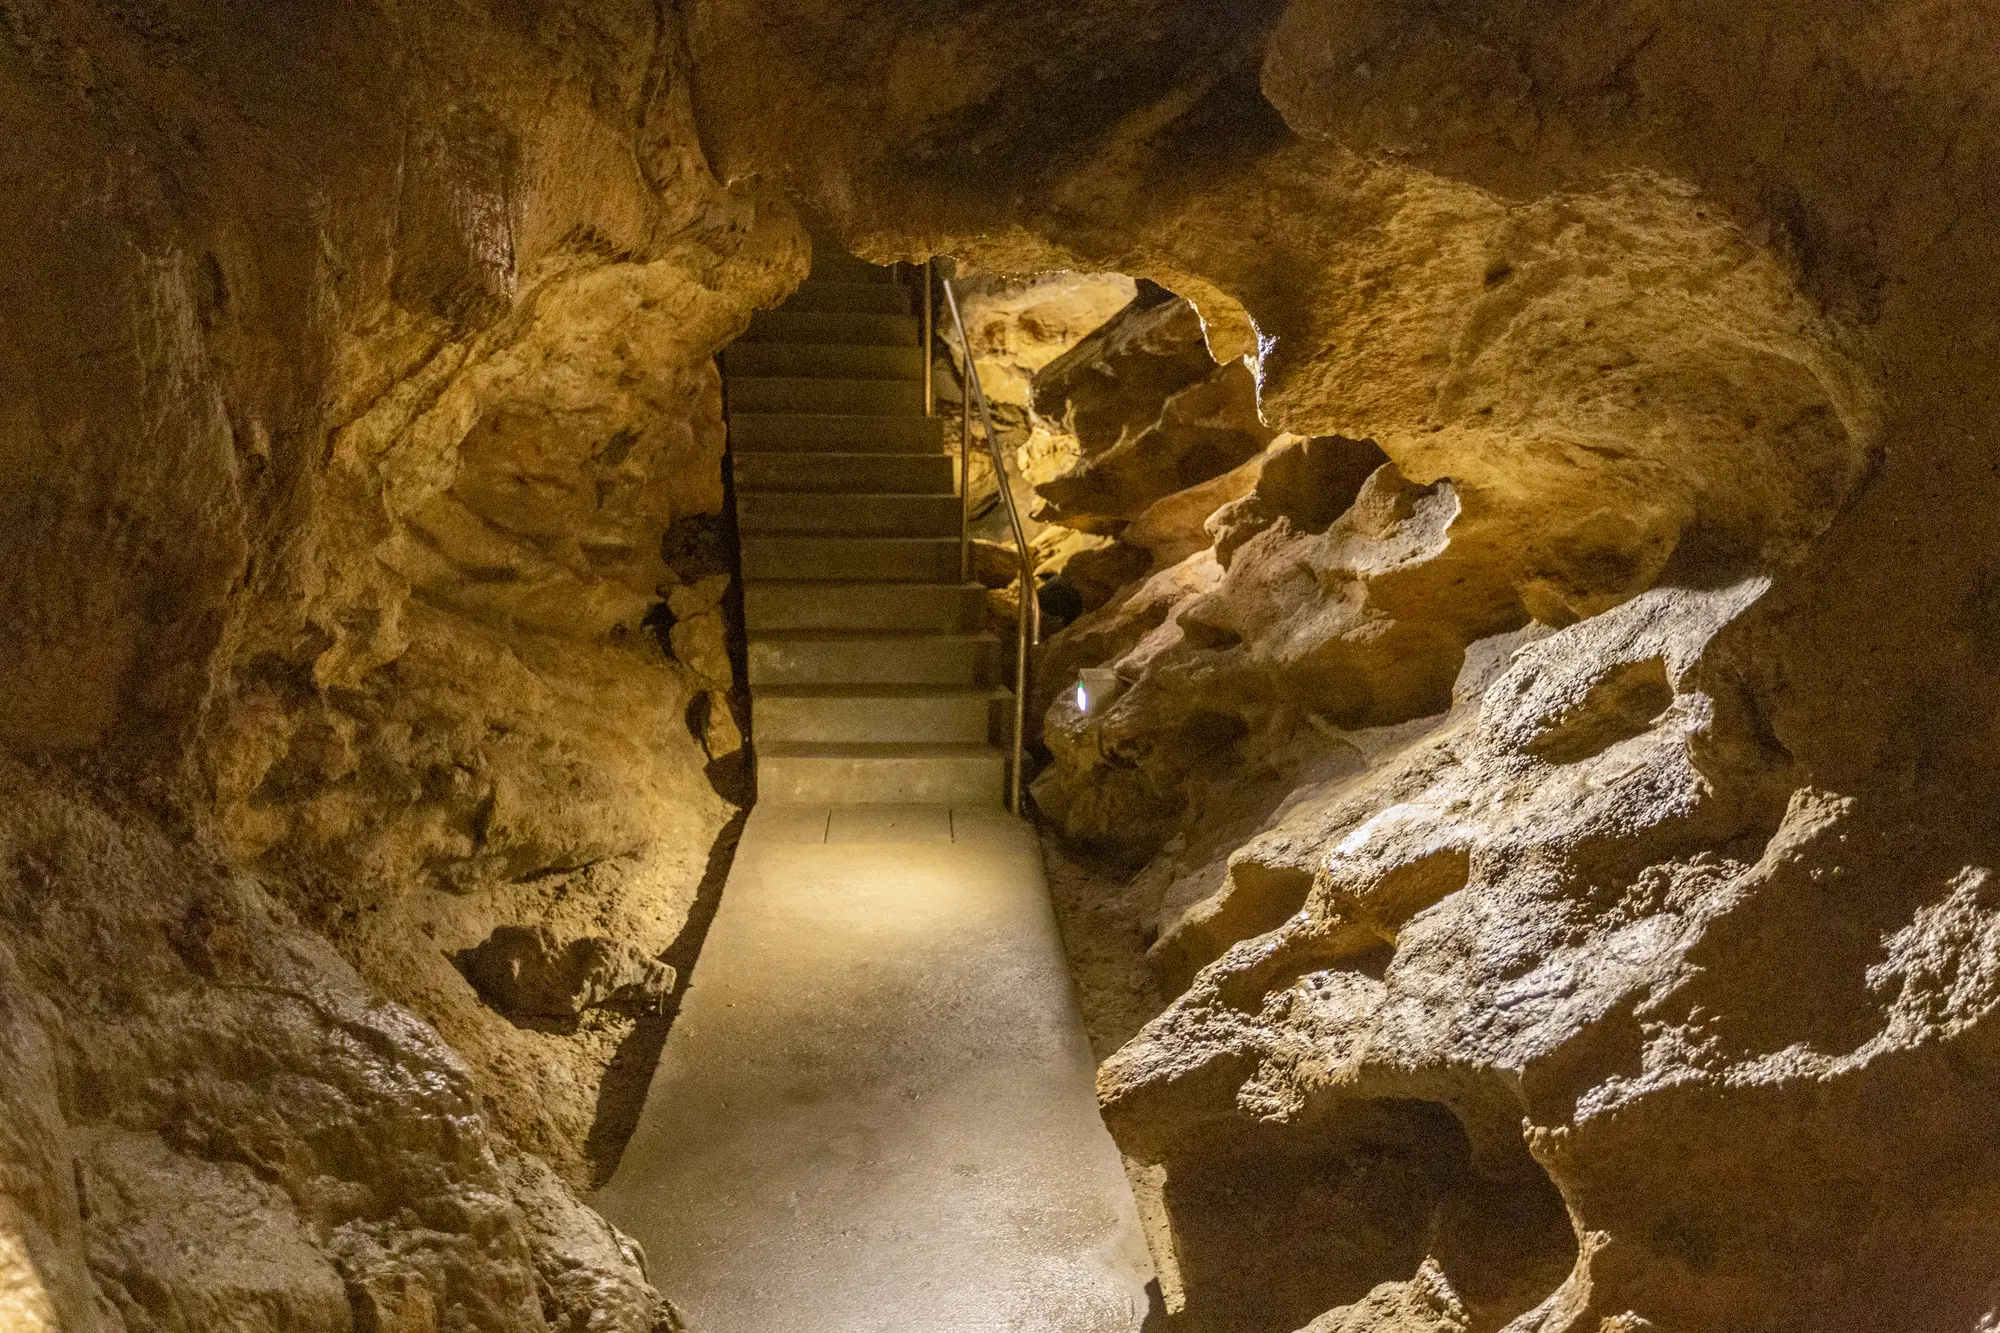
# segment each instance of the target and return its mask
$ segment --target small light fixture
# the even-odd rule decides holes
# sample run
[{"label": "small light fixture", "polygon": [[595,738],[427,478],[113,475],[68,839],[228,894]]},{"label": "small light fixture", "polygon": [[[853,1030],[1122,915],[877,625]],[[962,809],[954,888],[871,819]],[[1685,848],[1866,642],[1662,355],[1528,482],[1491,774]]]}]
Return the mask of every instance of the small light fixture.
[{"label": "small light fixture", "polygon": [[1080,670],[1076,693],[1076,706],[1083,717],[1093,717],[1107,707],[1121,692],[1122,684],[1114,670],[1109,668],[1085,668]]}]

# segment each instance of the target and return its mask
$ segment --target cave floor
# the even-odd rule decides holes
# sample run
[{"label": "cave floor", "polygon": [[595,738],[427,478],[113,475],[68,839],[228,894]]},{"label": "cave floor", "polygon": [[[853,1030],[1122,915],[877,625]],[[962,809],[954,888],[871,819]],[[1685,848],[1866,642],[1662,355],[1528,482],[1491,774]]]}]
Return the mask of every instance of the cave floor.
[{"label": "cave floor", "polygon": [[642,1118],[597,1206],[645,1247],[653,1281],[681,1307],[692,1333],[1132,1333],[1143,1319],[1149,1264],[1121,1161],[1096,1112],[1092,1057],[1083,1032],[1032,829],[995,807],[762,805],[753,810],[696,970],[654,1076]]}]

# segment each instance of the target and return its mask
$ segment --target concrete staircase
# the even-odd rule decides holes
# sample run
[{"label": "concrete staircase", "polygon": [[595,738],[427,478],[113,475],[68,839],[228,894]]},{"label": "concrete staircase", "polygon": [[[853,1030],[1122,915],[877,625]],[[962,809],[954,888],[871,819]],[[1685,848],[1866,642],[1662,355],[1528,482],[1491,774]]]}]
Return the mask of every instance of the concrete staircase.
[{"label": "concrete staircase", "polygon": [[984,629],[984,589],[961,580],[956,460],[945,451],[941,420],[925,416],[920,320],[912,312],[912,292],[893,273],[821,246],[808,281],[778,310],[758,313],[748,334],[723,353],[746,597],[749,661],[760,800],[779,803],[993,805],[1003,800],[1005,755],[991,742],[1007,696],[998,687],[998,644]]}]

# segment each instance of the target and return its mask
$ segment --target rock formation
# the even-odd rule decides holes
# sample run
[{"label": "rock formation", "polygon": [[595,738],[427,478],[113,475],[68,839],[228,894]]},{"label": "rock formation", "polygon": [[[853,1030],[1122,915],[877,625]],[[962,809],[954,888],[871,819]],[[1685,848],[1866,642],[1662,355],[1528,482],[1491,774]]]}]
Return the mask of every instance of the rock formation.
[{"label": "rock formation", "polygon": [[373,8],[32,2],[0,6],[0,186],[10,223],[0,247],[0,722],[8,813],[0,819],[0,1098],[0,1322],[12,1329],[656,1329],[673,1323],[635,1254],[572,1191],[590,1185],[605,1071],[638,1020],[597,1007],[560,1026],[515,1024],[482,1001],[451,959],[510,925],[653,959],[677,943],[732,810],[706,775],[736,747],[726,626],[729,590],[696,531],[724,509],[720,389],[711,354],[804,273],[805,236],[787,206],[713,179],[696,143],[678,30],[652,5]]},{"label": "rock formation", "polygon": [[1255,379],[1242,361],[1219,364],[1209,352],[1199,314],[1192,305],[1154,287],[1047,366],[1034,378],[1033,405],[1038,417],[1058,423],[1078,442],[1074,461],[1035,487],[1044,502],[1037,515],[1086,531],[1119,532],[1160,499],[1231,471],[1257,455],[1273,436],[1258,420]]},{"label": "rock formation", "polygon": [[487,1004],[512,1018],[574,1020],[587,1009],[606,1008],[637,1014],[658,1012],[677,980],[674,969],[618,941],[595,937],[562,941],[547,927],[501,926],[476,948],[460,952],[455,962]]}]

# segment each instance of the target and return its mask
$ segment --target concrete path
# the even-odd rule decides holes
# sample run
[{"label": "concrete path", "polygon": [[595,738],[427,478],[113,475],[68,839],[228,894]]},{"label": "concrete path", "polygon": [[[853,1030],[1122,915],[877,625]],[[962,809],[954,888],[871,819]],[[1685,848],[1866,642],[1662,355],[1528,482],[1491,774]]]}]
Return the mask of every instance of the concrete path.
[{"label": "concrete path", "polygon": [[597,1207],[645,1246],[654,1282],[684,1310],[693,1333],[1133,1333],[1144,1319],[1149,1263],[1119,1157],[1096,1113],[1091,1055],[1081,1028],[1032,830],[992,807],[763,805],[754,809],[639,1125]]}]

